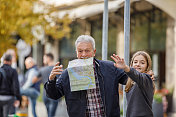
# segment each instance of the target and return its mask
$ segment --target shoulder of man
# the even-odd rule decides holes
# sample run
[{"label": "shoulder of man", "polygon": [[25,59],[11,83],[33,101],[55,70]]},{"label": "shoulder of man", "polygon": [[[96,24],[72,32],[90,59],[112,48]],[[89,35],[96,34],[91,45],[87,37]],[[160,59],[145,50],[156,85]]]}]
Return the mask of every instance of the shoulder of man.
[{"label": "shoulder of man", "polygon": [[55,66],[43,66],[45,67],[41,67],[39,70],[40,72],[44,72],[49,70],[53,70],[51,69]]},{"label": "shoulder of man", "polygon": [[106,60],[99,60],[95,59],[96,63],[100,65],[101,66],[103,66],[114,67],[114,63],[112,61]]},{"label": "shoulder of man", "polygon": [[119,74],[124,73],[124,70],[117,68],[114,66],[114,62],[109,60],[96,60],[98,63],[100,67],[100,69],[102,69],[106,71],[114,71]]}]

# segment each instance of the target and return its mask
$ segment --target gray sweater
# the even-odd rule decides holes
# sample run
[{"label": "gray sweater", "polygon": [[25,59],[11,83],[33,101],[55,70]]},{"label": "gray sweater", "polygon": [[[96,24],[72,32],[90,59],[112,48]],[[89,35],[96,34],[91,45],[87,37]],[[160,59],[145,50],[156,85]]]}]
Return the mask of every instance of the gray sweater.
[{"label": "gray sweater", "polygon": [[137,71],[133,68],[130,68],[130,72],[126,73],[135,83],[132,87],[128,93],[126,93],[127,101],[127,117],[153,117],[152,107],[153,97],[154,88],[153,87],[153,82],[149,75],[144,73],[141,73]]}]

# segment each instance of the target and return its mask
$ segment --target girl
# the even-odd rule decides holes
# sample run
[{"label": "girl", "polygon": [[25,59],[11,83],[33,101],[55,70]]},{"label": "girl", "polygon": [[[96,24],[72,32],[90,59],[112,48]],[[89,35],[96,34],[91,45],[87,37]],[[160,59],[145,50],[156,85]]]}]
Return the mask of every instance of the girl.
[{"label": "girl", "polygon": [[112,54],[114,55],[110,57],[115,61],[114,66],[118,68],[123,69],[129,77],[126,85],[125,89],[127,100],[127,117],[153,117],[152,108],[153,97],[154,91],[154,85],[153,81],[149,75],[147,74],[151,69],[151,60],[150,55],[143,51],[137,51],[133,56],[131,62],[130,67],[126,65],[124,59],[119,57],[118,55]]}]

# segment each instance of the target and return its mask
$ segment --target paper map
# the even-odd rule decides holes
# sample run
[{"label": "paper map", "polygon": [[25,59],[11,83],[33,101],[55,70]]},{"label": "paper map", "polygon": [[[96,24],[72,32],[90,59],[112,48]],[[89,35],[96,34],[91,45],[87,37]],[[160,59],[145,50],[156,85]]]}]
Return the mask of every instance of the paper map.
[{"label": "paper map", "polygon": [[86,59],[77,59],[70,61],[69,60],[68,68],[67,68],[69,76],[71,91],[75,91],[91,89],[96,88],[95,82],[95,78],[93,66],[93,56],[92,58]]}]

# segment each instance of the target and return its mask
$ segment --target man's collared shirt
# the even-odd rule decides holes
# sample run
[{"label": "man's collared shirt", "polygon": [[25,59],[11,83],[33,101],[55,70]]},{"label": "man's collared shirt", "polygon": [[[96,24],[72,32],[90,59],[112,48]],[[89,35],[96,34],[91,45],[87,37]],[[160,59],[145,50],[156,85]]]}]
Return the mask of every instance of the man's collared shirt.
[{"label": "man's collared shirt", "polygon": [[99,83],[97,75],[95,68],[95,64],[94,62],[94,67],[95,79],[96,87],[95,89],[91,89],[87,90],[87,96],[86,94],[87,100],[87,106],[86,113],[86,117],[105,117],[105,112],[103,102],[101,96],[100,90]]}]

